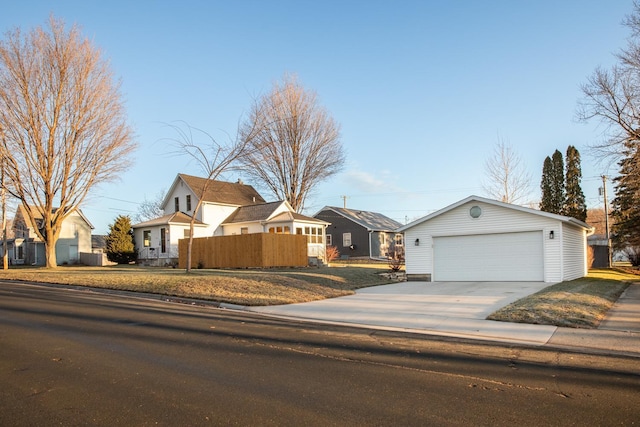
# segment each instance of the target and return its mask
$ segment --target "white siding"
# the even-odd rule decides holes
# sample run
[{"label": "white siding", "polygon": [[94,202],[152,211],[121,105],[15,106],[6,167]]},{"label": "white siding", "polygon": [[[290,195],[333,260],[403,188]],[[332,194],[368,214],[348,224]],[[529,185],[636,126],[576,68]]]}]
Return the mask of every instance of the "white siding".
[{"label": "white siding", "polygon": [[[189,190],[188,186],[181,180],[179,181],[173,190],[169,198],[167,198],[164,207],[163,205],[164,214],[167,215],[175,212],[175,198],[178,197],[179,199],[179,205],[180,211],[192,215],[195,208],[198,199],[196,197],[194,193]],[[187,207],[186,198],[187,194],[191,196],[191,211],[187,211]],[[201,221],[201,214],[196,217]]]},{"label": "white siding", "polygon": [[586,234],[585,230],[567,225],[563,225],[563,275],[562,280],[571,280],[585,276],[587,273],[586,253],[587,249],[586,244]]},{"label": "white siding", "polygon": [[[428,229],[418,226],[405,231],[405,267],[407,274],[420,275],[431,274],[432,270],[432,238],[428,233]],[[416,247],[416,239],[420,240]]]},{"label": "white siding", "polygon": [[[542,231],[544,254],[544,280],[548,282],[562,281],[561,248],[561,224],[558,220],[505,207],[476,201],[471,201],[415,225],[405,231],[405,243],[406,270],[409,275],[433,274],[433,242],[432,237],[480,234],[509,233],[515,232]],[[470,218],[469,209],[477,204],[482,210],[482,215],[478,218]],[[550,230],[554,230],[554,239],[549,239]],[[415,239],[421,240],[419,246],[415,246]]]},{"label": "white siding", "polygon": [[204,223],[209,225],[206,236],[220,235],[224,234],[220,224],[232,214],[238,207],[213,204],[204,202],[202,205],[199,213],[197,217]]},{"label": "white siding", "polygon": [[56,256],[58,264],[67,263],[74,263],[79,261],[79,252],[91,253],[91,228],[83,218],[76,212],[72,212],[63,222],[58,240],[56,243]]},{"label": "white siding", "polygon": [[268,231],[263,228],[265,228],[262,224],[255,222],[251,223],[236,223],[223,226],[224,229],[223,232],[224,235],[236,235],[241,234],[241,229],[246,227],[248,230],[248,234],[261,233]]}]

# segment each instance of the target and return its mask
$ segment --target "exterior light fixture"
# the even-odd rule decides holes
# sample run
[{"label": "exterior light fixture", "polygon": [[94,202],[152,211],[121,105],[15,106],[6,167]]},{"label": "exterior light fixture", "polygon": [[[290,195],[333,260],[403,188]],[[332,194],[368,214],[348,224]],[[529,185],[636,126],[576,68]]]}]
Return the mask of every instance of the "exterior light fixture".
[{"label": "exterior light fixture", "polygon": [[414,241],[415,246],[419,246],[420,244],[419,238],[416,238],[415,243]]},{"label": "exterior light fixture", "polygon": [[554,239],[554,232],[552,229],[549,233],[549,239]]}]

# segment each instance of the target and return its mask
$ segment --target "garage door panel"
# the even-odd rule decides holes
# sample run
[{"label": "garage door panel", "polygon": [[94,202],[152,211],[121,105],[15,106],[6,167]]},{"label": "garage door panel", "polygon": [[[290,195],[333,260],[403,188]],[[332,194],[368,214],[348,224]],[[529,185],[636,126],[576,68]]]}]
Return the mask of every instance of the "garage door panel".
[{"label": "garage door panel", "polygon": [[544,276],[543,247],[543,239],[541,230],[534,232],[506,233],[478,235],[434,237],[434,267],[433,276],[435,281],[542,281]]}]

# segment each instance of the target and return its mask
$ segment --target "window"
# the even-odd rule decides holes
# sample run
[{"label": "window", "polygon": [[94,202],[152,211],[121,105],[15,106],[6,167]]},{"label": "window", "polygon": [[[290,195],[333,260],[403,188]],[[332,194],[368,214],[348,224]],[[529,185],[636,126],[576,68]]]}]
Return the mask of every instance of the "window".
[{"label": "window", "polygon": [[185,238],[189,238],[190,236],[190,231],[187,227],[187,229],[184,229],[183,233],[183,237]]},{"label": "window", "polygon": [[175,208],[175,212],[179,212],[180,210],[179,197],[175,197],[174,200]]},{"label": "window", "polygon": [[301,227],[297,227],[296,230],[296,234],[298,235],[302,235],[303,233],[303,229]]},{"label": "window", "polygon": [[395,237],[395,242],[396,246],[403,246],[403,234],[396,234]]},{"label": "window", "polygon": [[191,195],[186,195],[186,208],[187,212],[191,211]]},{"label": "window", "polygon": [[241,234],[248,234],[248,227],[241,227]]},{"label": "window", "polygon": [[352,245],[351,237],[351,233],[343,233],[343,247],[348,247]]},{"label": "window", "polygon": [[143,237],[144,247],[149,247],[151,244],[151,231],[149,230],[144,230],[143,233]]},{"label": "window", "polygon": [[386,243],[386,233],[382,232],[381,234],[380,232],[380,241],[381,245],[385,245]]},{"label": "window", "polygon": [[21,245],[17,247],[18,251],[17,250],[17,255],[16,259],[21,260],[25,259],[24,258],[24,250],[22,245]]},{"label": "window", "polygon": [[166,253],[166,228],[161,228],[160,231],[160,241],[161,251],[162,253]]},{"label": "window", "polygon": [[330,234],[329,233],[326,237],[326,244],[329,246],[333,245],[332,244],[332,235]]},{"label": "window", "polygon": [[284,233],[286,234],[290,234],[290,228],[289,226],[285,226],[284,229]]}]

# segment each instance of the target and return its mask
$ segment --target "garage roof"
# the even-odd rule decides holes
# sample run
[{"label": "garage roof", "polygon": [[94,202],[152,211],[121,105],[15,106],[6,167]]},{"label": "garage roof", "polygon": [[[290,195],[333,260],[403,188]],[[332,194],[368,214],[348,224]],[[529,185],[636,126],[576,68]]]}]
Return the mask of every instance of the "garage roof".
[{"label": "garage roof", "polygon": [[569,223],[575,226],[588,230],[589,234],[593,232],[594,228],[583,222],[574,218],[546,212],[517,205],[502,202],[473,195],[412,222],[397,229],[398,232],[402,232],[433,218],[441,215],[467,203],[474,201],[493,205],[527,213],[538,215],[557,220],[562,222]]}]

